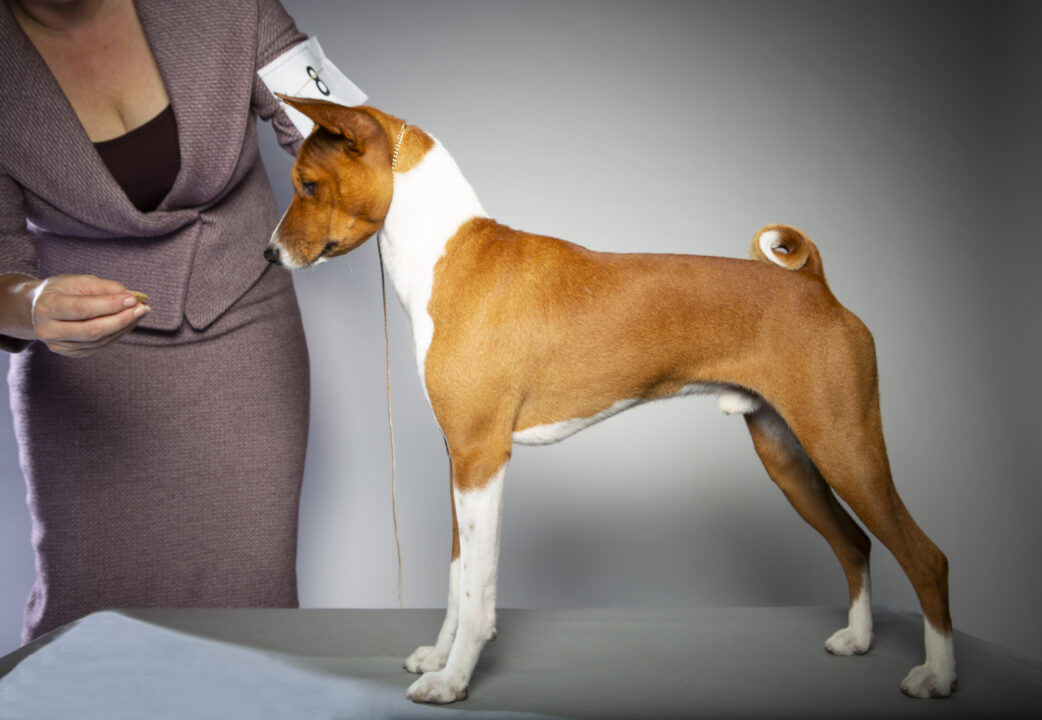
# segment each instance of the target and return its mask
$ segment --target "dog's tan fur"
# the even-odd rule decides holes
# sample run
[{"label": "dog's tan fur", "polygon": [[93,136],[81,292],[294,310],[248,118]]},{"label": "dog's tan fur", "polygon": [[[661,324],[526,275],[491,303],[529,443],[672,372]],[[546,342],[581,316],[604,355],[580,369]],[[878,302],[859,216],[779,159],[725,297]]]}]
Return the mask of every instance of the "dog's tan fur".
[{"label": "dog's tan fur", "polygon": [[[823,535],[836,553],[846,575],[852,604],[864,588],[871,541],[835,498],[837,494],[896,556],[919,596],[925,618],[939,633],[950,636],[946,558],[914,522],[894,488],[883,438],[873,338],[865,326],[836,300],[824,278],[819,251],[800,231],[784,226],[764,227],[752,242],[753,261],[684,255],[598,253],[564,241],[514,230],[485,217],[476,217],[457,228],[436,265],[428,311],[435,327],[423,368],[430,403],[449,447],[454,494],[482,489],[509,460],[514,432],[600,414],[622,400],[649,400],[673,395],[696,383],[734,389],[763,401],[745,416],[755,449],[766,469],[802,517]],[[352,250],[380,228],[392,198],[395,172],[405,173],[421,162],[435,141],[413,125],[401,136],[402,120],[370,108],[348,109],[313,101],[285,98],[321,126],[305,143],[292,172],[297,193],[278,231],[280,250],[300,265]],[[757,239],[768,230],[780,237],[779,259],[767,260]],[[453,559],[460,555],[460,536],[453,504]],[[393,138],[402,137],[397,168],[391,168]],[[303,192],[306,183],[318,179],[322,191]]]}]

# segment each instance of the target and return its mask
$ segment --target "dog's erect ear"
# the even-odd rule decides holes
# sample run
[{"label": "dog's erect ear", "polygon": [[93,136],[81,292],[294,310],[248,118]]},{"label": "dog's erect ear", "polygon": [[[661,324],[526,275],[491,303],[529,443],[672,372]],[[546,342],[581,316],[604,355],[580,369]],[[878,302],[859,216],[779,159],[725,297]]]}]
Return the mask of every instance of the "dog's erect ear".
[{"label": "dog's erect ear", "polygon": [[324,100],[286,96],[276,92],[275,95],[316,123],[320,127],[333,134],[343,136],[347,142],[348,151],[360,155],[364,153],[367,139],[373,133],[382,130],[374,118],[363,110],[344,106]]}]

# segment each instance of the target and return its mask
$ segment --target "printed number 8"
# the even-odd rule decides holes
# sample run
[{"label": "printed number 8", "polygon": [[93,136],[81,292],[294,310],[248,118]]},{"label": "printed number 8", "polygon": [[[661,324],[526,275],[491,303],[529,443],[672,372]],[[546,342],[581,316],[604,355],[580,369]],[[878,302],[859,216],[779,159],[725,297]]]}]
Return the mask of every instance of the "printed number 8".
[{"label": "printed number 8", "polygon": [[320,79],[319,74],[310,64],[306,69],[308,76],[314,81],[317,88],[322,95],[330,96],[330,91],[325,83]]}]

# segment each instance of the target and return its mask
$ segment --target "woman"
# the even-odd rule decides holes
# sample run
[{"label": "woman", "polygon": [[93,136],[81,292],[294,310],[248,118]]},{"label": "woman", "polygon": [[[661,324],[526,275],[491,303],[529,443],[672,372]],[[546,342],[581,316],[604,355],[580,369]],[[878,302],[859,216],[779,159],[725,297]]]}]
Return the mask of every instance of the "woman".
[{"label": "woman", "polygon": [[[109,607],[182,606],[296,606],[296,524],[308,419],[308,359],[295,296],[287,272],[266,263],[262,255],[278,212],[258,154],[255,116],[272,120],[281,144],[295,154],[301,139],[255,71],[305,39],[276,0],[169,2],[161,0],[5,0],[0,3],[0,62],[4,101],[0,110],[0,344],[13,353],[8,384],[28,494],[38,574],[25,611],[24,642],[94,610]],[[139,303],[130,290],[148,293],[147,304]]]}]

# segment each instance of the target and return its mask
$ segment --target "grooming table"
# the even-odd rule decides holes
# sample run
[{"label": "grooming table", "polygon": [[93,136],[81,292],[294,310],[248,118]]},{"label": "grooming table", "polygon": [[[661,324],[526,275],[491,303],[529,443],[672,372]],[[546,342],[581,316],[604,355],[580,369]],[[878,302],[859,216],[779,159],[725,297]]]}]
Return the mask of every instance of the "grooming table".
[{"label": "grooming table", "polygon": [[444,612],[439,610],[144,610],[95,613],[0,659],[0,719],[13,720],[48,718],[102,719],[183,718],[329,720],[351,718],[781,718],[924,718],[1039,717],[1042,713],[1042,664],[1013,656],[999,646],[956,632],[959,691],[944,700],[913,700],[899,693],[898,682],[922,657],[922,625],[919,617],[876,610],[875,644],[869,655],[833,658],[823,650],[823,639],[845,623],[846,609],[785,607],[663,610],[500,610],[498,617],[499,641],[488,644],[472,681],[470,699],[444,707],[415,705],[403,697],[414,676],[401,669],[401,661],[419,644],[433,642]]}]

